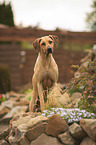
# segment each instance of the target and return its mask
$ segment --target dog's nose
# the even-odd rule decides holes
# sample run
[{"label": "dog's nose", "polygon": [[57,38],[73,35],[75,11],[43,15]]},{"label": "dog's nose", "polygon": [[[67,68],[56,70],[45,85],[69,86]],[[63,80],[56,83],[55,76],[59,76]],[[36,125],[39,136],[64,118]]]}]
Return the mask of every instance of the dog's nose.
[{"label": "dog's nose", "polygon": [[49,45],[47,48],[47,53],[52,53],[52,49]]}]

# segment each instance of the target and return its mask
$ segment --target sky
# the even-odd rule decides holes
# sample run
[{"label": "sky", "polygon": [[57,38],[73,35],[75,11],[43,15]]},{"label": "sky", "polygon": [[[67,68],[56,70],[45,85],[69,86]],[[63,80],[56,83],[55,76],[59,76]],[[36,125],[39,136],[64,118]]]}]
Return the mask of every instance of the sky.
[{"label": "sky", "polygon": [[[30,26],[34,27],[37,25],[41,28],[47,30],[54,30],[57,28],[73,31],[88,31],[87,26],[85,21],[86,17],[86,13],[91,12],[91,8],[92,0],[5,0],[6,4],[7,3],[10,1],[11,3],[14,15],[14,20],[16,25],[20,25],[21,24],[25,27]],[[4,0],[0,0],[0,2],[3,2]]]}]

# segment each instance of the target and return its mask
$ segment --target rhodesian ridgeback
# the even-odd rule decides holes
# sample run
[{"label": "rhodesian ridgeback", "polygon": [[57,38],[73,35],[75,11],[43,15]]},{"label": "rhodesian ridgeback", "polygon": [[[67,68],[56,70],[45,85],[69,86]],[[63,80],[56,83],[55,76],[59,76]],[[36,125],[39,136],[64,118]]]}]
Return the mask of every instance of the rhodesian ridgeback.
[{"label": "rhodesian ridgeback", "polygon": [[36,97],[37,99],[39,95],[40,102],[40,107],[42,112],[44,109],[44,104],[46,99],[45,99],[44,95],[43,90],[45,90],[52,87],[53,86],[57,83],[58,77],[58,67],[54,59],[52,53],[53,55],[53,51],[54,47],[56,47],[58,40],[57,36],[53,35],[49,35],[49,36],[42,37],[37,39],[33,42],[33,46],[39,53],[35,64],[33,78],[32,76],[32,81],[33,89],[32,96],[29,106],[29,111],[30,111],[34,112],[36,108],[35,107],[36,101]]}]

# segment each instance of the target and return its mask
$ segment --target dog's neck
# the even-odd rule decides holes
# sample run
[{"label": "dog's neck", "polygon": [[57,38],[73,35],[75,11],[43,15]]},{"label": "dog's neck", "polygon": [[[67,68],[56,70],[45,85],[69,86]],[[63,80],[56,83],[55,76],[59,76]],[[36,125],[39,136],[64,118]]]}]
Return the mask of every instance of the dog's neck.
[{"label": "dog's neck", "polygon": [[51,62],[52,54],[49,54],[48,56],[45,54],[40,52],[39,54],[41,59],[41,61],[44,67],[49,67]]}]

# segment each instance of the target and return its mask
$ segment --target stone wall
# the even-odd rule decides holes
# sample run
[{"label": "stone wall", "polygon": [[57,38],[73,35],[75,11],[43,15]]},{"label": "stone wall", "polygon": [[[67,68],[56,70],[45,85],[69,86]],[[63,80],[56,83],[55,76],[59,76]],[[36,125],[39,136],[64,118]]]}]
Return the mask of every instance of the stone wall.
[{"label": "stone wall", "polygon": [[68,125],[66,121],[56,114],[51,116],[50,118],[45,117],[40,115],[40,113],[31,113],[27,112],[29,113],[24,113],[20,115],[15,116],[10,122],[9,128],[0,134],[0,138],[2,141],[1,145],[96,145],[96,119],[81,119],[79,124],[75,123],[70,125]]}]

